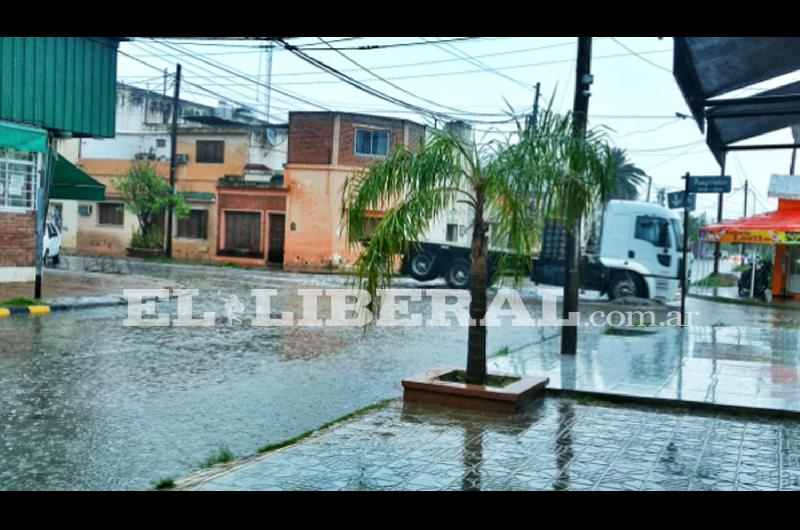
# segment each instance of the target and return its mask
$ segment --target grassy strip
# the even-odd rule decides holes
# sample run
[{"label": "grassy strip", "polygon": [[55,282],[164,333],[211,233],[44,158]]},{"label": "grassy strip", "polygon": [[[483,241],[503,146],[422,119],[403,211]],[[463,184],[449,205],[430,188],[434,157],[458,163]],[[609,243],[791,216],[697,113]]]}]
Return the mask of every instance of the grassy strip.
[{"label": "grassy strip", "polygon": [[16,298],[0,302],[0,307],[25,307],[35,305],[37,305],[37,302],[24,298]]},{"label": "grassy strip", "polygon": [[170,477],[166,477],[159,480],[153,483],[153,490],[167,490],[172,489],[175,485],[174,478]]},{"label": "grassy strip", "polygon": [[225,463],[233,461],[235,457],[233,453],[227,448],[220,448],[218,452],[212,455],[205,459],[201,465],[202,468],[209,468],[221,463]]},{"label": "grassy strip", "polygon": [[737,285],[738,280],[735,276],[730,274],[713,273],[705,278],[697,281],[693,285],[700,287],[732,287]]},{"label": "grassy strip", "polygon": [[370,405],[358,410],[326,423],[319,427],[308,431],[290,439],[273,444],[266,445],[258,450],[258,454],[270,452],[284,447],[289,446],[309,437],[315,433],[354,418],[359,417],[376,410],[384,408],[391,402],[397,398],[391,398],[374,404]]}]

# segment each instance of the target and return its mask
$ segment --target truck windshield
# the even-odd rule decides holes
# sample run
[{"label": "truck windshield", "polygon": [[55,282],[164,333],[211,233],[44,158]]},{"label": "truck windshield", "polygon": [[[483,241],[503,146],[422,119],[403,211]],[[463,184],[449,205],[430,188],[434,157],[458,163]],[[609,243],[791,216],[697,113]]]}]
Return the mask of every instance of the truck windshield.
[{"label": "truck windshield", "polygon": [[676,242],[676,247],[678,251],[683,251],[683,233],[682,226],[679,220],[675,219],[670,219],[673,230],[673,234],[675,238]]}]

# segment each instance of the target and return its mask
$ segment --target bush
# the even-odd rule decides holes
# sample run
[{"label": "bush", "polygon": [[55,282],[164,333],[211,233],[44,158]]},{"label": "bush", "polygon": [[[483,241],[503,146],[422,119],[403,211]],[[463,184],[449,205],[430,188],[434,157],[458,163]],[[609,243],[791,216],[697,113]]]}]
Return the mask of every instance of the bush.
[{"label": "bush", "polygon": [[130,244],[131,248],[148,249],[163,249],[164,245],[163,236],[158,229],[150,229],[147,233],[143,234],[139,231],[134,232]]}]

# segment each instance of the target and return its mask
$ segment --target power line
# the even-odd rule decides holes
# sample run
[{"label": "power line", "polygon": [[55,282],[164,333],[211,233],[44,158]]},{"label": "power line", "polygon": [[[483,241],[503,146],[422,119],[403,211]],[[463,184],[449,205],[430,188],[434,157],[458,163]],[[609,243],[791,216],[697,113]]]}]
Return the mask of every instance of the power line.
[{"label": "power line", "polygon": [[162,45],[182,52],[200,61],[252,82],[268,88],[278,93],[312,106],[323,110],[330,111],[331,109],[307,99],[296,95],[288,91],[269,85],[231,68],[227,67],[216,62],[197,55],[182,48],[178,47],[152,39],[155,42]]},{"label": "power line", "polygon": [[[418,111],[422,115],[437,119],[454,120],[453,116],[443,112],[434,111],[389,95],[383,92],[368,86],[341,72],[335,68],[307,54],[281,39],[275,39],[285,48],[303,60],[340,79],[346,83],[358,89],[375,97],[406,108]],[[466,120],[475,123],[506,123],[514,120],[516,118],[512,118],[508,120],[496,121]]]},{"label": "power line", "polygon": [[673,72],[669,69],[663,67],[647,59],[637,52],[631,49],[625,45],[616,38],[615,37],[611,37],[612,40],[625,49],[642,60],[651,65],[672,75]]},{"label": "power line", "polygon": [[[341,51],[336,50],[339,55],[340,55],[350,62],[377,79],[406,94],[428,103],[463,115],[486,116],[496,116],[496,114],[466,112],[460,109],[456,108],[433,101],[413,93],[378,75],[354,60]],[[331,45],[320,37],[319,40],[333,49]]]},{"label": "power line", "polygon": [[[366,45],[351,47],[338,47],[333,49],[345,51],[350,50],[359,51],[414,46],[424,45],[429,43],[415,41],[417,42],[399,43],[380,45]],[[451,42],[500,39],[506,37],[460,37],[456,38],[452,38],[441,42]],[[307,50],[330,51],[330,48],[325,48],[303,47],[302,50]],[[285,39],[279,39],[271,38],[268,40],[274,40],[285,41]],[[290,45],[294,48],[298,48],[298,46]]]},{"label": "power line", "polygon": [[439,38],[439,42],[433,42],[423,37],[422,40],[433,44],[441,50],[451,55],[458,57],[467,62],[484,70],[495,74],[503,78],[523,87],[527,90],[533,90],[532,86],[509,76],[487,65],[481,61],[462,52],[450,44],[440,45],[441,41]]},{"label": "power line", "polygon": [[[173,59],[177,61],[182,61],[185,65],[187,62],[187,57],[182,58],[166,52],[162,52],[162,57],[165,56]],[[238,95],[246,97],[244,99],[250,99],[249,95],[237,90],[228,89]],[[275,116],[267,115],[268,120],[283,121],[281,118]],[[201,74],[193,73],[193,77],[198,77],[202,79],[205,77]],[[139,46],[146,46],[151,47],[149,45],[142,43],[138,43]],[[197,66],[192,63],[188,63],[189,66],[193,68]],[[246,106],[246,103],[238,102],[236,103],[242,106]],[[206,71],[211,71],[201,66],[197,67]],[[182,76],[183,80],[188,83],[189,83],[185,76]],[[203,88],[207,90],[207,86],[203,84]],[[266,115],[264,111],[258,111],[262,114]],[[184,70],[188,71],[189,70],[184,67]],[[193,83],[194,86],[201,86],[195,84]],[[231,102],[236,100],[230,99]],[[154,46],[153,49],[157,49]]]},{"label": "power line", "polygon": [[[185,83],[210,94],[220,99],[234,103],[253,112],[264,115],[265,113],[260,110],[244,104],[227,96],[223,95],[191,82],[184,80],[181,81]],[[146,66],[160,71],[161,68],[153,65],[124,52],[120,50],[117,50],[118,53],[130,58]]]},{"label": "power line", "polygon": [[[523,53],[567,46],[574,46],[574,42],[565,42],[520,49],[506,50],[499,52],[495,52],[472,56],[477,59]],[[406,63],[372,66],[371,70],[397,69],[448,63],[461,62],[462,58],[455,58],[453,59],[443,59]],[[325,74],[317,69],[313,71],[290,72],[276,73],[272,77],[287,77],[298,76],[321,75]],[[359,68],[353,68],[349,69],[343,69],[339,71],[347,73],[358,72]],[[641,53],[657,53],[669,51],[670,50],[656,50]],[[522,65],[514,66],[513,68],[528,66],[536,66],[541,63],[535,63],[530,65]],[[261,51],[268,46],[259,46],[254,52]],[[225,75],[219,75],[220,78],[230,78],[237,76]],[[625,56],[631,54],[617,54],[612,57]],[[611,56],[599,56],[594,59],[611,57]],[[208,52],[203,55],[209,55]]]}]

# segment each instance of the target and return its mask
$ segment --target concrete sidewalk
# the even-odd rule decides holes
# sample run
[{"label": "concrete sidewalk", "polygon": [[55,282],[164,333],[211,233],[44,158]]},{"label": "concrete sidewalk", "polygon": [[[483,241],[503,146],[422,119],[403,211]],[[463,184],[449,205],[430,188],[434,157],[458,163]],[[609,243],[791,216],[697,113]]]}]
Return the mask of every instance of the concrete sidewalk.
[{"label": "concrete sidewalk", "polygon": [[[74,306],[79,306],[83,304],[98,304],[99,298],[122,297],[122,289],[129,288],[141,289],[148,288],[161,288],[174,286],[175,282],[161,278],[135,274],[127,275],[99,273],[54,269],[45,269],[43,273],[42,290],[42,302],[51,305],[68,304]],[[25,282],[23,283],[0,283],[0,301],[18,298],[33,299],[34,291],[34,282]]]}]

